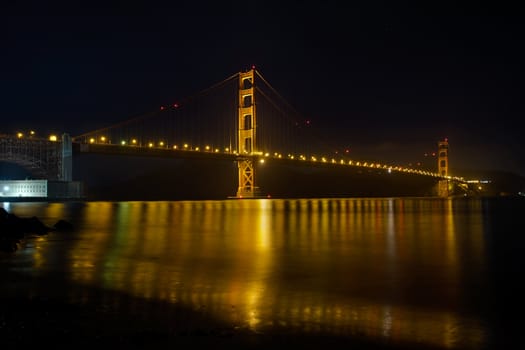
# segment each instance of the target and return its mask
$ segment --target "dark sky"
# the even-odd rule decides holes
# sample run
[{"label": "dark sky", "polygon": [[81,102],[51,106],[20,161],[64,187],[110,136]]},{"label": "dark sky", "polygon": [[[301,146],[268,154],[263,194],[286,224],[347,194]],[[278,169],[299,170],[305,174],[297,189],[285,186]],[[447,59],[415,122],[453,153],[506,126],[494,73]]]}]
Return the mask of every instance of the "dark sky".
[{"label": "dark sky", "polygon": [[413,3],[364,1],[354,2],[318,1],[252,1],[244,4],[224,1],[210,2],[144,2],[130,1],[97,3],[88,1],[55,2],[6,1],[0,5],[1,52],[0,59],[1,133],[11,133],[21,129],[34,129],[75,135],[115,123],[200,91],[253,64],[286,100],[312,121],[312,125],[357,155],[381,153],[394,160],[417,159],[425,152],[435,151],[439,140],[449,138],[451,166],[459,169],[504,170],[525,174],[524,135],[522,126],[523,108],[524,17],[517,7],[504,7],[498,2],[464,6],[422,1]]}]

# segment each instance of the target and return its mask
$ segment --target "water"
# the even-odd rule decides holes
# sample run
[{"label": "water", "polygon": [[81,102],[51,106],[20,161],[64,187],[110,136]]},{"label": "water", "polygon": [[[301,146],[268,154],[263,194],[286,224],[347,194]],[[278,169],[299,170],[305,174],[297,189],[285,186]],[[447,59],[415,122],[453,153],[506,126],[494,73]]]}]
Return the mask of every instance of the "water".
[{"label": "water", "polygon": [[2,203],[5,209],[21,217],[35,216],[50,226],[64,218],[76,227],[75,232],[52,232],[46,236],[30,239],[18,252],[0,255],[2,269],[28,278],[2,287],[3,295],[18,293],[58,296],[77,304],[96,297],[93,290],[113,291],[122,296],[99,302],[122,311],[136,306],[125,304],[128,297],[144,301],[140,313],[153,313],[148,307],[148,301],[158,301],[204,314],[233,329],[244,329],[263,334],[319,334],[380,340],[393,344],[416,344],[454,349],[523,348],[522,286],[525,200],[517,198],[467,199],[411,198],[367,198],[363,199],[226,200],[222,201],[33,203]]}]

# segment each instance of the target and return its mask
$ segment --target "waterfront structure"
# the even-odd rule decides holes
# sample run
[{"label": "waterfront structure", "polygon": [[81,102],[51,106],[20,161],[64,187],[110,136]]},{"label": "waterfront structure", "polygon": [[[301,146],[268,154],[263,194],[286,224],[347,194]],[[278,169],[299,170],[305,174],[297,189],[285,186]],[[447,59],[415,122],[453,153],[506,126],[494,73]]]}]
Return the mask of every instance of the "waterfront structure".
[{"label": "waterfront structure", "polygon": [[0,135],[0,161],[7,161],[21,166],[31,174],[29,179],[8,179],[0,181],[0,197],[7,198],[69,199],[83,197],[83,183],[72,180],[72,160],[73,154],[71,137],[67,134],[63,134],[59,140],[54,134],[47,138],[34,137],[33,133],[26,135],[19,133],[15,135]]},{"label": "waterfront structure", "polygon": [[38,180],[12,180],[0,181],[0,197],[31,197],[38,198],[47,197],[48,193],[48,180],[44,179]]}]

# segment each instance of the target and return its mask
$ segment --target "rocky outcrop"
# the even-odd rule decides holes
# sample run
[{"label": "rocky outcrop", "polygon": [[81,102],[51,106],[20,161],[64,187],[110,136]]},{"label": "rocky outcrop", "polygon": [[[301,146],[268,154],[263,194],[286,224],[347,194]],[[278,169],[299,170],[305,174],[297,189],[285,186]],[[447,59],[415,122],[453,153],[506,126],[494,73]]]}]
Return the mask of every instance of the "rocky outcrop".
[{"label": "rocky outcrop", "polygon": [[23,240],[31,236],[40,236],[45,235],[54,230],[67,231],[72,230],[72,225],[64,220],[59,220],[52,228],[43,223],[35,216],[27,218],[19,217],[14,214],[7,212],[4,208],[0,208],[0,251],[12,252],[16,251]]}]

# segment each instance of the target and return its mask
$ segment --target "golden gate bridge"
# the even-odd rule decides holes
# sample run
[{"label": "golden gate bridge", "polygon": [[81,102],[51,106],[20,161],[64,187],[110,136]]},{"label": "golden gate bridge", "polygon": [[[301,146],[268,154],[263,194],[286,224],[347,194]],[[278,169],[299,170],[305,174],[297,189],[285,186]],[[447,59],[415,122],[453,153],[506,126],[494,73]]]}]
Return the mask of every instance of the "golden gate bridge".
[{"label": "golden gate bridge", "polygon": [[[258,198],[261,194],[258,184],[258,165],[270,162],[305,165],[312,167],[341,167],[370,170],[383,174],[407,174],[431,178],[436,181],[436,194],[443,197],[448,196],[451,183],[467,184],[463,178],[450,176],[448,169],[448,144],[446,140],[439,142],[435,170],[414,168],[370,160],[356,160],[334,152],[334,147],[330,141],[315,132],[309,121],[283,98],[253,66],[250,70],[236,73],[190,97],[161,106],[157,109],[108,126],[71,137],[72,153],[84,153],[229,160],[237,163],[237,191],[231,197],[240,198]],[[0,160],[15,161],[20,158],[25,165],[46,163],[34,156],[27,156],[27,139],[19,135],[15,137],[0,136]],[[53,175],[57,180],[71,181],[71,176],[60,176],[67,171],[62,170]],[[58,162],[67,166],[70,160]]]}]

